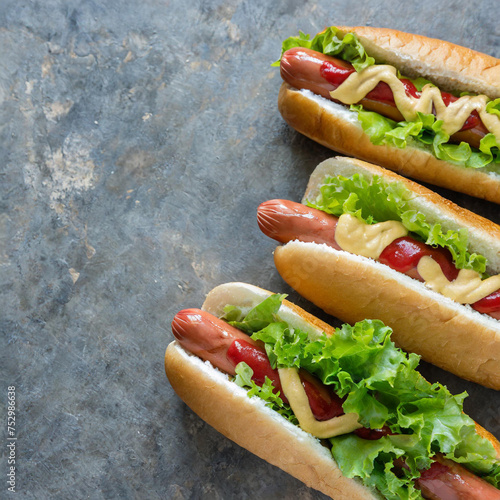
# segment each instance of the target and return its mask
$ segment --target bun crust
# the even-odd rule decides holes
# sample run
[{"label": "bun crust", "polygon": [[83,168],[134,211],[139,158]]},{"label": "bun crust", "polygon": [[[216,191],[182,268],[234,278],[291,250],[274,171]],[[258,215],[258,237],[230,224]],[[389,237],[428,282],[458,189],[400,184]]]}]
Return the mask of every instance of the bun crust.
[{"label": "bun crust", "polygon": [[422,181],[500,204],[500,175],[458,166],[436,158],[431,153],[417,145],[408,145],[403,149],[385,145],[374,145],[357,120],[356,113],[341,105],[315,95],[309,91],[300,91],[283,82],[278,95],[278,108],[285,122],[307,137],[337,152],[375,163],[406,176]]},{"label": "bun crust", "polygon": [[403,75],[411,77],[422,76],[432,81],[446,91],[474,91],[488,96],[493,99],[500,96],[500,59],[446,41],[403,32],[394,29],[363,27],[338,27],[342,33],[355,32],[368,53],[379,62],[397,66]]}]

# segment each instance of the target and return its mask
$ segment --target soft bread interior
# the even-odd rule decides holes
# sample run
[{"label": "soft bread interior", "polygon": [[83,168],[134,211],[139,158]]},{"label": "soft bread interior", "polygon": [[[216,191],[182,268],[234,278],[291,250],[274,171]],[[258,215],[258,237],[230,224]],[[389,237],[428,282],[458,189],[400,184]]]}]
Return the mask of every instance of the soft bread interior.
[{"label": "soft bread interior", "polygon": [[290,126],[311,139],[335,151],[380,165],[403,175],[452,190],[464,193],[500,204],[500,174],[489,171],[458,166],[436,158],[430,149],[415,141],[409,141],[404,149],[385,145],[373,145],[357,119],[357,114],[346,107],[314,94],[307,90],[297,90],[284,82],[281,86],[278,97],[278,108],[283,118]]},{"label": "soft bread interior", "polygon": [[278,271],[285,281],[299,293],[329,314],[351,324],[366,318],[380,319],[393,329],[392,339],[404,350],[420,354],[425,360],[466,379],[500,390],[500,322],[486,315],[478,313],[468,306],[461,305],[427,288],[423,284],[376,261],[334,249],[326,245],[293,241],[275,249],[274,260]]},{"label": "soft bread interior", "polygon": [[500,226],[447,200],[436,193],[412,181],[372,164],[363,161],[341,157],[326,159],[317,166],[311,176],[302,201],[304,204],[308,200],[314,200],[319,193],[320,188],[327,176],[343,176],[348,177],[358,173],[370,179],[374,176],[384,177],[387,182],[400,182],[416,195],[409,203],[410,207],[424,214],[430,223],[441,223],[443,230],[467,228],[469,233],[470,248],[473,252],[481,254],[487,258],[489,263],[488,270],[491,274],[498,274],[500,270]]},{"label": "soft bread interior", "polygon": [[445,41],[390,29],[366,27],[339,27],[342,33],[355,32],[369,55],[375,58],[377,62],[390,64],[398,68],[403,75],[413,78],[422,76],[430,80],[443,90],[450,91],[472,91],[487,95],[491,98],[500,97],[500,59]]}]

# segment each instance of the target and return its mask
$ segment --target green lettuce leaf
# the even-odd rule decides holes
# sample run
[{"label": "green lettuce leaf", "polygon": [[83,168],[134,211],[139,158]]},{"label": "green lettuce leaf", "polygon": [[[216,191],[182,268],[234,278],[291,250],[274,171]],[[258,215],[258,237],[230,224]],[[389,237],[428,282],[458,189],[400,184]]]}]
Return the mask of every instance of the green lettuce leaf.
[{"label": "green lettuce leaf", "polygon": [[232,325],[250,335],[255,331],[261,330],[271,323],[275,321],[276,315],[281,305],[282,301],[287,295],[274,294],[267,298],[257,306],[246,313],[240,309],[233,306],[226,306],[222,317]]},{"label": "green lettuce leaf", "polygon": [[417,90],[417,91],[421,92],[422,91],[424,86],[428,84],[432,84],[430,81],[422,77],[411,79],[402,75],[401,75],[398,70],[398,78],[403,79],[405,78],[411,80],[411,81],[415,86]]},{"label": "green lettuce leaf", "polygon": [[480,475],[487,475],[490,482],[498,487],[500,484],[500,462],[490,455],[489,448],[489,442],[480,437],[474,429],[468,427],[462,429],[461,443],[451,451],[444,456],[459,463],[466,463],[468,468]]},{"label": "green lettuce leaf", "polygon": [[480,142],[480,150],[487,159],[491,157],[493,162],[500,163],[500,144],[496,138],[493,134],[489,133],[482,138]]},{"label": "green lettuce leaf", "polygon": [[[405,441],[401,439],[399,443],[393,439],[396,436],[389,436],[376,440],[365,440],[353,434],[349,434],[331,439],[332,454],[344,475],[351,478],[356,477],[361,478],[365,485],[376,489],[381,492],[384,497],[390,500],[408,499],[414,500],[422,498],[420,491],[415,488],[413,481],[419,474],[403,469],[401,478],[393,472],[394,460],[405,455],[405,462],[408,456],[418,445],[415,439]],[[410,436],[401,436],[402,439]]]},{"label": "green lettuce leaf", "polygon": [[495,114],[500,117],[500,98],[495,99],[495,100],[488,102],[486,106],[486,110],[488,113]]},{"label": "green lettuce leaf", "polygon": [[[351,105],[350,109],[358,113],[358,119],[365,133],[370,137],[370,141],[376,145],[388,145],[403,149],[410,143],[418,145],[440,159],[456,165],[475,169],[486,168],[500,173],[500,145],[493,134],[488,134],[480,140],[479,150],[473,148],[467,143],[463,142],[456,144],[449,143],[450,136],[442,130],[442,121],[436,120],[434,115],[417,113],[418,117],[415,121],[409,122],[405,121],[397,122],[371,111],[365,111],[361,105]],[[487,107],[491,113],[500,114],[500,98],[489,103]]]},{"label": "green lettuce leaf", "polygon": [[[295,47],[302,47],[311,49],[332,56],[337,56],[351,63],[358,72],[374,64],[375,60],[366,54],[365,50],[355,34],[349,33],[342,37],[338,35],[339,30],[334,27],[329,27],[323,32],[318,34],[311,40],[309,36],[300,31],[298,36],[290,37],[283,42],[282,47],[282,54],[288,50]],[[280,60],[276,61],[272,66],[279,66]]]},{"label": "green lettuce leaf", "polygon": [[266,405],[281,415],[295,425],[298,425],[298,421],[289,405],[285,404],[281,398],[279,391],[274,392],[275,390],[271,380],[266,375],[264,384],[262,386],[258,386],[252,379],[253,371],[249,365],[245,362],[241,362],[236,365],[235,369],[236,375],[234,379],[234,382],[241,387],[248,389],[248,395],[250,398],[255,396],[260,398],[266,402]]},{"label": "green lettuce leaf", "polygon": [[307,205],[333,215],[339,216],[345,213],[350,214],[369,224],[391,220],[400,221],[412,233],[418,236],[427,244],[448,249],[451,253],[456,267],[460,269],[473,269],[481,274],[485,272],[487,262],[484,256],[468,252],[468,233],[466,229],[443,231],[441,225],[427,222],[424,215],[411,208],[411,200],[413,195],[403,184],[395,182],[388,183],[381,177],[375,176],[370,180],[359,174],[355,174],[351,177],[327,177],[320,188],[320,192],[316,199],[307,201]]},{"label": "green lettuce leaf", "polygon": [[312,342],[303,331],[281,324],[271,337],[267,333],[271,325],[262,331],[253,333],[252,338],[270,344],[278,367],[289,367],[304,368],[332,387],[340,397],[346,397],[343,407],[345,412],[357,412],[364,427],[376,428],[389,424],[394,432],[403,433],[411,432],[419,436],[419,442],[430,454],[434,445],[438,444],[440,450],[447,453],[461,441],[460,430],[465,426],[474,426],[472,420],[461,412],[464,395],[452,396],[443,385],[436,384],[432,385],[424,380],[416,370],[419,358],[414,354],[408,355],[396,347],[390,339],[391,330],[378,320],[366,320],[353,326],[345,325],[332,336],[325,336]]},{"label": "green lettuce leaf", "polygon": [[233,381],[241,387],[247,387],[252,388],[253,386],[252,379],[251,381],[253,375],[253,371],[248,364],[244,362],[241,362],[236,365],[235,370],[236,374]]},{"label": "green lettuce leaf", "polygon": [[[422,498],[413,483],[422,470],[429,467],[435,454],[440,453],[466,466],[499,488],[500,465],[492,444],[475,432],[475,423],[463,413],[463,401],[467,394],[452,395],[444,385],[428,383],[417,371],[419,360],[417,355],[404,353],[390,340],[392,330],[377,320],[367,320],[337,329],[334,335],[311,339],[306,333],[283,322],[275,308],[284,299],[280,294],[249,311],[240,321],[243,325],[262,323],[264,328],[253,332],[252,339],[265,342],[267,352],[272,354],[275,366],[302,368],[315,375],[344,399],[343,408],[345,412],[356,412],[365,427],[378,428],[387,425],[393,433],[378,440],[364,440],[353,434],[331,438],[332,453],[344,475],[361,478],[367,486],[375,487],[388,498]],[[249,389],[249,396],[259,396],[288,419],[296,423],[290,409],[274,391],[269,378],[261,389],[251,379],[253,372],[244,362],[237,366],[236,382]],[[395,460],[403,456],[407,467],[397,476],[394,472]]]}]

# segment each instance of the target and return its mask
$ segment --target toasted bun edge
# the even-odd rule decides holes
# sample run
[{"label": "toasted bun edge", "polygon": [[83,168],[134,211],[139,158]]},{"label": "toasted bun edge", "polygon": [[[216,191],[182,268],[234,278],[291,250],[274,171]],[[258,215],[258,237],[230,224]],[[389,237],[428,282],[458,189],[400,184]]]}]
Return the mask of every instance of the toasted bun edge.
[{"label": "toasted bun edge", "polygon": [[423,76],[447,91],[473,91],[493,98],[500,97],[500,60],[492,56],[447,41],[392,29],[362,26],[352,27],[337,27],[342,34],[352,32],[356,34],[369,55],[375,58],[378,63],[386,63],[397,67],[402,74],[409,77]]}]

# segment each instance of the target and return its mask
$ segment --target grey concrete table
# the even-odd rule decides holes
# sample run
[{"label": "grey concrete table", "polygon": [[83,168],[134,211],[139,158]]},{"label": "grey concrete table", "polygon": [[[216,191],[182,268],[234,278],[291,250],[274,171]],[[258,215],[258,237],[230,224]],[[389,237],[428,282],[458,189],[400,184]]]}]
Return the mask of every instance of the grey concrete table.
[{"label": "grey concrete table", "polygon": [[[433,1],[405,2],[358,1],[185,1],[0,0],[0,190],[0,280],[1,358],[0,413],[2,417],[1,498],[15,498],[7,492],[7,389],[16,387],[16,490],[21,498],[172,498],[176,499],[289,498],[322,498],[322,496],[225,439],[194,415],[173,393],[164,375],[163,354],[172,337],[169,324],[178,309],[199,305],[212,286],[234,280],[251,282],[272,290],[290,293],[291,300],[328,319],[285,286],[272,265],[273,242],[261,235],[256,224],[255,211],[259,202],[276,197],[298,200],[315,165],[332,154],[286,127],[275,106],[281,77],[270,65],[279,55],[282,39],[301,30],[312,34],[331,24],[387,26],[450,40],[500,57],[500,37],[494,0],[483,1],[480,9],[470,2]],[[447,383],[453,392],[469,391],[467,410],[487,428],[500,434],[499,395],[424,364],[422,370],[427,377]],[[439,190],[458,203],[500,222],[498,206]]]}]

